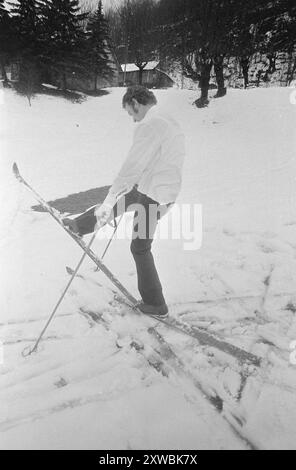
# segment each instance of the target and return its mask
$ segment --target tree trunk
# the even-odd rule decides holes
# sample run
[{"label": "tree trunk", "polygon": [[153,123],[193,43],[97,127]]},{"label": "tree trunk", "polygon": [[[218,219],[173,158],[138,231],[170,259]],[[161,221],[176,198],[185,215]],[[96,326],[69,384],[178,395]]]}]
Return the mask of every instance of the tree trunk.
[{"label": "tree trunk", "polygon": [[295,57],[293,67],[290,78],[289,79],[289,86],[290,84],[294,79],[296,71],[296,59]]},{"label": "tree trunk", "polygon": [[242,70],[244,81],[244,87],[246,90],[249,84],[249,76],[248,78],[249,66],[250,62],[249,57],[242,57],[240,60],[240,64],[242,68]]},{"label": "tree trunk", "polygon": [[98,75],[96,74],[95,73],[94,82],[94,91],[96,94],[97,90],[97,79]]},{"label": "tree trunk", "polygon": [[139,68],[139,85],[142,85],[143,77],[143,68]]},{"label": "tree trunk", "polygon": [[270,75],[272,75],[276,70],[276,53],[269,53],[271,54],[267,54],[267,56],[269,63],[268,69],[265,72],[263,77],[263,81],[266,82],[270,81]]},{"label": "tree trunk", "polygon": [[0,60],[1,71],[3,79],[3,85],[4,87],[8,85],[8,80],[5,68],[3,59]]},{"label": "tree trunk", "polygon": [[210,59],[203,61],[203,62],[201,66],[201,72],[199,85],[201,90],[201,94],[200,98],[195,101],[194,103],[198,108],[202,108],[207,106],[209,103],[208,96],[210,77],[211,70],[212,68],[212,64],[213,64],[211,59]]},{"label": "tree trunk", "polygon": [[260,87],[260,84],[261,78],[264,72],[262,72],[264,71],[260,69],[260,71],[259,69],[256,75],[256,86],[259,87]]},{"label": "tree trunk", "polygon": [[37,64],[33,58],[24,58],[20,64],[19,76],[19,80],[17,86],[18,92],[26,96],[27,96],[30,105],[31,107],[31,99],[39,88],[41,83],[40,76],[40,72]]},{"label": "tree trunk", "polygon": [[226,90],[225,86],[223,70],[223,66],[224,56],[216,56],[214,60],[214,69],[216,77],[218,88],[215,98],[217,98],[222,97],[226,95]]},{"label": "tree trunk", "polygon": [[64,71],[62,75],[63,91],[66,91],[67,89],[67,83],[66,72]]},{"label": "tree trunk", "polygon": [[296,58],[295,56],[293,61],[293,52],[289,52],[289,59],[287,75],[286,86],[289,86],[292,81],[294,78],[295,73],[296,69]]}]

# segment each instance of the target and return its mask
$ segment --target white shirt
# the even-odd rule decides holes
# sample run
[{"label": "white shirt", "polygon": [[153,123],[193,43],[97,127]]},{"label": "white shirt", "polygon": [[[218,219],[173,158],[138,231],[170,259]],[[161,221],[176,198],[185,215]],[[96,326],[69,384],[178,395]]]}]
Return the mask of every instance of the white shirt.
[{"label": "white shirt", "polygon": [[137,124],[134,134],[132,146],[113,184],[105,201],[114,205],[119,194],[129,192],[135,184],[138,184],[138,191],[146,195],[161,204],[166,204],[175,201],[180,190],[182,177],[182,168],[185,155],[185,140],[184,135],[178,123],[171,117],[159,112],[157,105],[148,110],[143,120]]}]

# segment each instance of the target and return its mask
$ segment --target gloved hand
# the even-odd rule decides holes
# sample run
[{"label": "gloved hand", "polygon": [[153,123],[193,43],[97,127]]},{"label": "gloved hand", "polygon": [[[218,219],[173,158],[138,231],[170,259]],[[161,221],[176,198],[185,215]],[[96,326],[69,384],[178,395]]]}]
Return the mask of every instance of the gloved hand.
[{"label": "gloved hand", "polygon": [[105,202],[99,206],[96,207],[94,213],[97,219],[97,224],[96,229],[98,229],[105,225],[107,222],[112,212],[113,206],[110,204]]}]

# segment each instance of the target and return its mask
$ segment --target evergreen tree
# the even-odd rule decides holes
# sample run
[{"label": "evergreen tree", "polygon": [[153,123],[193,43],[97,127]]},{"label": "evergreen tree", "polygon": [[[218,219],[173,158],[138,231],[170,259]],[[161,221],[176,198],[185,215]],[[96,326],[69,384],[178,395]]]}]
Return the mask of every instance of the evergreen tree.
[{"label": "evergreen tree", "polygon": [[8,13],[4,5],[4,0],[0,0],[0,20],[2,20],[2,18],[8,14]]},{"label": "evergreen tree", "polygon": [[39,34],[40,30],[40,23],[39,16],[40,2],[37,0],[17,0],[15,4],[13,2],[11,11],[13,24],[16,53],[16,58],[19,64],[19,91],[24,92],[27,96],[30,103],[30,98],[39,85],[40,81],[40,58],[41,54]]},{"label": "evergreen tree", "polygon": [[39,16],[40,2],[37,0],[16,0],[16,3],[11,3],[12,7],[11,12],[14,21],[15,31],[15,37],[16,37],[19,54],[21,58],[26,57],[33,58],[38,56],[39,50]]},{"label": "evergreen tree", "polygon": [[86,40],[86,62],[85,62],[87,70],[91,72],[94,80],[94,91],[97,91],[97,80],[99,76],[106,79],[112,77],[113,73],[109,57],[108,48],[109,40],[108,23],[102,11],[102,1],[100,0],[98,4],[96,12],[91,17],[87,25]]},{"label": "evergreen tree", "polygon": [[62,77],[63,89],[66,90],[67,86],[67,75],[73,73],[80,72],[83,68],[85,32],[84,34],[82,23],[87,15],[80,12],[79,0],[42,0],[41,10],[43,30],[42,34],[43,54],[43,58],[47,68],[53,71]]}]

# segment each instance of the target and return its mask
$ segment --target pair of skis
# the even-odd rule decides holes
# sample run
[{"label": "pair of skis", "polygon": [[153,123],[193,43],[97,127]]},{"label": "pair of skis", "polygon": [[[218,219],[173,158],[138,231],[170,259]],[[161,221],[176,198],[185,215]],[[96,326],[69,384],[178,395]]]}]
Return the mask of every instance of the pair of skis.
[{"label": "pair of skis", "polygon": [[[143,315],[141,311],[137,308],[137,301],[106,266],[98,256],[93,251],[90,247],[90,244],[86,245],[82,239],[78,237],[66,226],[63,223],[61,215],[57,210],[53,208],[33,189],[21,175],[16,163],[13,164],[13,172],[18,181],[24,185],[34,196],[41,205],[57,222],[82,249],[85,253],[109,279],[123,295],[130,306],[139,314]],[[185,323],[173,318],[167,318],[163,319],[157,316],[149,316],[180,333],[185,334],[197,340],[202,345],[206,345],[220,350],[235,357],[242,364],[248,363],[256,366],[260,366],[261,360],[259,357],[244,350],[230,343],[223,340],[217,336],[195,327],[192,327]]]}]

